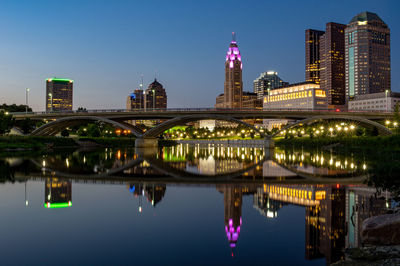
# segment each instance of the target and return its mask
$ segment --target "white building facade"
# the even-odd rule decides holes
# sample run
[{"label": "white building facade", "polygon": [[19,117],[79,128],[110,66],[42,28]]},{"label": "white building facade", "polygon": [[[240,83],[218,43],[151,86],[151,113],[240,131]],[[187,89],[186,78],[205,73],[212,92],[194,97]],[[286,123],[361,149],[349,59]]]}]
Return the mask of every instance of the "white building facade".
[{"label": "white building facade", "polygon": [[271,90],[269,95],[265,96],[263,102],[263,110],[268,110],[328,110],[328,105],[326,91],[316,84],[309,82],[304,82],[290,85],[283,87]]},{"label": "white building facade", "polygon": [[353,99],[348,102],[348,111],[372,111],[389,112],[393,112],[396,104],[400,104],[400,93],[392,92],[389,91],[385,92],[377,93],[361,95],[356,95]]}]

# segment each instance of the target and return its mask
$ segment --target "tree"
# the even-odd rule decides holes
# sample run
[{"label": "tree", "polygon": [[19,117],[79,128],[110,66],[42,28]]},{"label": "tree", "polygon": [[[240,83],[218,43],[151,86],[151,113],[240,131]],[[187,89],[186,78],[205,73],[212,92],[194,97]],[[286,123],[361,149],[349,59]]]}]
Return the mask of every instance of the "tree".
[{"label": "tree", "polygon": [[[26,110],[26,105],[15,105],[17,104],[8,105],[4,103],[5,104],[0,105],[0,110],[4,110],[4,111],[12,113],[13,112],[25,112]],[[28,112],[32,112],[32,108],[28,107]]]},{"label": "tree", "polygon": [[11,128],[13,127],[15,123],[15,119],[11,116],[13,115],[6,114],[4,111],[0,111],[0,135],[3,135],[10,132]]},{"label": "tree", "polygon": [[371,134],[371,136],[378,136],[379,134],[378,129],[375,125],[372,129]]},{"label": "tree", "polygon": [[100,130],[99,125],[95,124],[89,124],[87,127],[87,132],[88,136],[93,137],[100,137],[101,133]]},{"label": "tree", "polygon": [[36,122],[33,121],[29,118],[25,118],[24,120],[18,121],[16,123],[17,126],[22,130],[24,134],[28,134],[29,133],[33,130],[35,129]]},{"label": "tree", "polygon": [[66,129],[65,129],[61,131],[61,136],[66,137],[70,136],[69,135],[69,131]]}]

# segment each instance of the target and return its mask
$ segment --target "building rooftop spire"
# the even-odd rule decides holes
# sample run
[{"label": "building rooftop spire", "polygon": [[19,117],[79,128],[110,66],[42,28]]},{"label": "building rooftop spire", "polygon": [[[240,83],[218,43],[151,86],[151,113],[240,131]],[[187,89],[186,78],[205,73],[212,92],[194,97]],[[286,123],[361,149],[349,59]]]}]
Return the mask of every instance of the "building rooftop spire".
[{"label": "building rooftop spire", "polygon": [[232,42],[236,42],[236,33],[234,32],[232,32]]}]

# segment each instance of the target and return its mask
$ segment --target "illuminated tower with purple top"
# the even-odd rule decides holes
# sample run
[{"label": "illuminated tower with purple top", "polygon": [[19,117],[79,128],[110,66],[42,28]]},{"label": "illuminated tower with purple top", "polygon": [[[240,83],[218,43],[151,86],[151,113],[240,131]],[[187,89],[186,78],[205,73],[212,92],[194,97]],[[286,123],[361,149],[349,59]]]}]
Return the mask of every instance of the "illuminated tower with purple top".
[{"label": "illuminated tower with purple top", "polygon": [[232,34],[232,40],[230,44],[226,55],[225,70],[224,96],[224,102],[223,107],[228,108],[242,108],[242,96],[243,92],[242,73],[242,60],[241,55],[239,51],[234,32]]}]

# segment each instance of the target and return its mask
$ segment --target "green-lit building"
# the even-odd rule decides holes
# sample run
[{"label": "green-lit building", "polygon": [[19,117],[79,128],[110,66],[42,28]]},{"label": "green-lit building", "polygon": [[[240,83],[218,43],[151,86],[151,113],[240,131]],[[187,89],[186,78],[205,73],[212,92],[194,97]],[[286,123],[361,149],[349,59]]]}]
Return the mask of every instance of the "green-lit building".
[{"label": "green-lit building", "polygon": [[46,81],[46,112],[55,111],[64,111],[73,110],[73,80],[69,79],[53,78],[47,78]]}]

